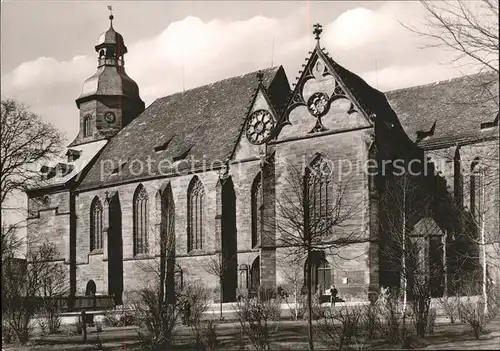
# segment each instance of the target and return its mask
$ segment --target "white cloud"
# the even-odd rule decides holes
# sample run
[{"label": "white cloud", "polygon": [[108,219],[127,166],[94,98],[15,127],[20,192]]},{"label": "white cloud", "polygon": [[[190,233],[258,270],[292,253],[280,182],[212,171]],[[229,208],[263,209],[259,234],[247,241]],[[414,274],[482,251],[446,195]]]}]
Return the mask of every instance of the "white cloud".
[{"label": "white cloud", "polygon": [[381,91],[388,91],[413,86],[423,85],[456,77],[458,72],[463,71],[464,74],[470,74],[476,71],[464,69],[461,67],[457,67],[436,63],[434,64],[427,64],[406,66],[402,65],[396,65],[377,70],[372,70],[358,73],[367,83]]},{"label": "white cloud", "polygon": [[143,92],[147,94],[147,99],[178,90],[182,87],[183,73],[186,88],[197,86],[213,80],[240,73],[238,65],[246,61],[254,63],[255,70],[261,67],[262,58],[259,57],[266,45],[271,46],[271,40],[267,34],[278,30],[280,24],[277,20],[258,16],[245,21],[228,22],[216,20],[205,23],[198,18],[188,17],[181,21],[172,23],[161,33],[157,36],[134,44],[129,47],[130,53],[126,59],[129,74],[137,80]]},{"label": "white cloud", "polygon": [[374,40],[380,41],[382,37],[386,35],[396,24],[392,21],[388,21],[385,17],[383,13],[377,12],[363,8],[356,8],[348,10],[340,15],[334,22],[325,28],[325,39],[334,49],[352,50],[371,42]]},{"label": "white cloud", "polygon": [[92,66],[92,61],[89,57],[81,56],[77,56],[69,61],[58,61],[50,57],[41,57],[33,61],[23,63],[14,69],[6,78],[6,83],[9,88],[22,90],[33,88],[45,88],[67,82],[72,82],[85,76],[84,72],[89,70]]}]

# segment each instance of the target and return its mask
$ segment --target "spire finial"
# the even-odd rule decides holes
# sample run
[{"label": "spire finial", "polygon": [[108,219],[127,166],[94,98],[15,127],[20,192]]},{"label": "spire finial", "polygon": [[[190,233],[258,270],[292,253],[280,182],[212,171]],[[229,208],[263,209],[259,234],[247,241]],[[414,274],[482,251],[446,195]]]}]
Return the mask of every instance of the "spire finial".
[{"label": "spire finial", "polygon": [[317,23],[312,27],[314,27],[313,34],[315,34],[315,38],[319,43],[320,37],[320,36],[323,30],[321,25],[318,23]]},{"label": "spire finial", "polygon": [[108,5],[107,7],[110,12],[110,17],[109,15],[110,22],[111,28],[112,26],[112,22],[114,18],[113,13],[113,9],[111,5]]}]

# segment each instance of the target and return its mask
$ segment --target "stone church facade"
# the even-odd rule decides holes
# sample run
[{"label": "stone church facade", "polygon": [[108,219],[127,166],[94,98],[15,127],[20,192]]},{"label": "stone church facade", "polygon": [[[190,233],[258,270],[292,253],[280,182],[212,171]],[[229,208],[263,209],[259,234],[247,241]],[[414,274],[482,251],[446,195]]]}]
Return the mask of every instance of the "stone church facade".
[{"label": "stone church facade", "polygon": [[[167,276],[185,283],[199,280],[214,290],[214,299],[218,297],[219,278],[210,272],[210,265],[219,258],[224,259],[223,301],[235,301],[238,294],[254,290],[263,285],[275,287],[287,285],[289,274],[304,274],[304,257],[298,255],[292,264],[281,212],[284,199],[300,196],[291,180],[291,169],[313,168],[325,164],[331,165],[329,174],[312,173],[305,182],[308,193],[315,195],[311,215],[327,222],[349,208],[355,209],[331,230],[332,241],[344,237],[349,239],[331,249],[314,248],[313,277],[315,292],[322,293],[335,283],[342,298],[364,298],[384,285],[399,284],[397,265],[383,254],[392,234],[384,213],[398,211],[387,201],[387,190],[394,176],[382,174],[380,166],[383,160],[419,160],[419,170],[429,167],[411,180],[426,202],[409,226],[415,231],[429,221],[437,230],[428,242],[436,247],[438,259],[433,259],[443,273],[437,279],[439,285],[453,274],[450,267],[458,266],[458,246],[473,256],[470,271],[477,271],[482,261],[475,238],[457,239],[464,232],[463,213],[479,204],[485,209],[479,217],[491,257],[498,246],[498,168],[486,170],[497,177],[488,192],[482,192],[472,166],[498,162],[498,97],[482,104],[458,104],[481,94],[473,91],[474,81],[491,79],[488,86],[498,90],[498,76],[483,74],[383,93],[371,87],[355,74],[336,63],[320,45],[321,26],[315,28],[317,43],[292,89],[282,66],[270,68],[159,98],[146,108],[139,94],[139,86],[125,73],[124,56],[127,52],[123,37],[111,26],[94,46],[98,56],[97,72],[85,81],[76,103],[80,113],[80,131],[61,158],[41,167],[42,184],[28,192],[28,235],[33,243],[48,240],[56,244],[59,255],[53,262],[66,266],[71,294],[84,295],[90,282],[95,283],[96,294],[115,294],[118,304],[130,292],[154,283],[160,255],[161,237],[172,243]],[[377,161],[376,174],[366,172],[364,166],[370,160]]]}]

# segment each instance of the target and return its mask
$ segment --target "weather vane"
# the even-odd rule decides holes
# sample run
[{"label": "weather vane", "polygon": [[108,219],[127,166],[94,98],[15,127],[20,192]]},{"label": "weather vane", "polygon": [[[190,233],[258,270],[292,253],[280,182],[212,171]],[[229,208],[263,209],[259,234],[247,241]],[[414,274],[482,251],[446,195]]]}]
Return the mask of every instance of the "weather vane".
[{"label": "weather vane", "polygon": [[319,41],[320,37],[321,34],[323,30],[321,25],[318,23],[313,26],[314,27],[313,34],[315,34],[315,39]]},{"label": "weather vane", "polygon": [[111,21],[111,23],[114,17],[113,14],[113,9],[111,5],[108,5],[107,7],[110,12],[110,14],[109,18]]}]

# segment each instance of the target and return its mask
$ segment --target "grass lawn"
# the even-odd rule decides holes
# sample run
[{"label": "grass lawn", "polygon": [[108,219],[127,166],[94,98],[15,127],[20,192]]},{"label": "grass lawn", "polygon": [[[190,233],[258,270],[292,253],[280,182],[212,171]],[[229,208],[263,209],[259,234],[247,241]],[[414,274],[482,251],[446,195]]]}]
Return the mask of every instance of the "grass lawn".
[{"label": "grass lawn", "polygon": [[[81,340],[81,336],[77,334],[75,326],[65,326],[63,331],[59,334],[42,337],[35,337],[27,346],[21,347],[3,344],[2,349],[6,350],[98,350],[101,342],[104,350],[144,350],[139,334],[141,330],[135,327],[113,328],[105,326],[101,333],[97,333],[94,327],[88,327],[88,339],[85,343]],[[412,346],[419,349],[475,349],[500,349],[500,318],[496,318],[487,325],[486,332],[479,340],[475,340],[469,326],[464,324],[437,324],[433,334],[419,340],[415,340]],[[272,348],[279,350],[300,350],[307,349],[307,326],[305,321],[282,321],[273,342]],[[238,338],[239,332],[239,324],[234,322],[227,322],[218,326],[218,334],[220,341],[220,350],[234,350],[239,348]],[[194,349],[191,330],[187,327],[180,326],[175,330],[176,340],[176,350],[190,350]],[[365,345],[364,349],[399,349],[400,345],[390,345],[378,340]],[[318,341],[315,343],[317,349],[328,349]],[[253,349],[248,344],[245,349]]]}]

